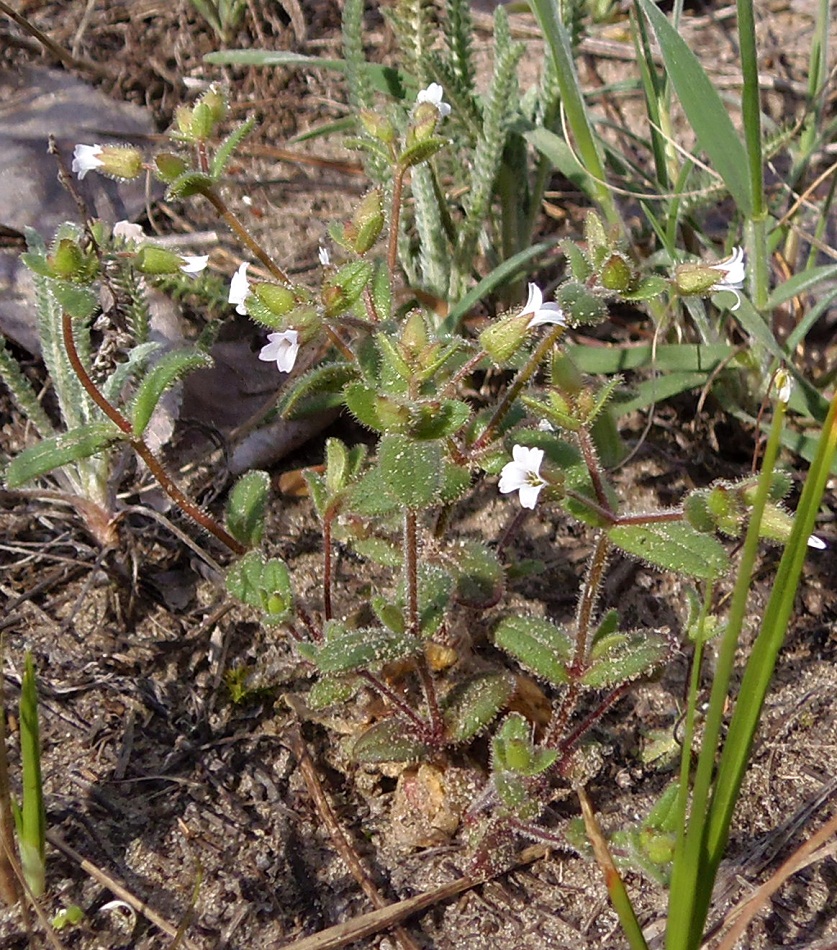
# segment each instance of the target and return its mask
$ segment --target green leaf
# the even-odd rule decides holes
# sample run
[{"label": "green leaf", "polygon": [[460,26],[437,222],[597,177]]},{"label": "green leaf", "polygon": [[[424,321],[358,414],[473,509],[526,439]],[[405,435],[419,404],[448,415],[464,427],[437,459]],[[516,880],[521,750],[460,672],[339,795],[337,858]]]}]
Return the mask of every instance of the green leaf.
[{"label": "green leaf", "polygon": [[583,685],[592,688],[610,688],[635,679],[650,672],[664,663],[672,654],[672,645],[670,640],[657,631],[644,629],[627,632],[613,632],[597,639],[591,651],[590,664],[579,680]]},{"label": "green leaf", "polygon": [[496,552],[480,542],[463,540],[458,542],[449,549],[448,553],[455,563],[456,573],[456,585],[454,595],[457,602],[464,606],[484,609],[489,605],[497,603],[504,589],[505,583],[505,572]]},{"label": "green leaf", "polygon": [[425,403],[419,403],[409,427],[409,433],[413,438],[421,440],[433,440],[445,438],[453,435],[466,424],[471,414],[471,409],[465,402],[450,399],[441,401],[435,400]]},{"label": "green leaf", "polygon": [[408,724],[402,720],[394,717],[379,722],[372,726],[357,739],[352,750],[352,757],[355,762],[373,764],[388,762],[415,762],[426,758],[429,752],[428,747],[413,735]]},{"label": "green leaf", "polygon": [[205,193],[213,187],[214,181],[210,175],[192,171],[186,171],[169,184],[166,194],[167,199],[183,198]]},{"label": "green leaf", "polygon": [[404,634],[399,635],[386,628],[363,628],[351,631],[334,622],[326,642],[316,652],[315,663],[320,672],[327,674],[341,674],[364,670],[378,669],[387,663],[406,658],[416,653],[419,643],[414,637]]},{"label": "green leaf", "polygon": [[389,568],[399,568],[402,563],[402,555],[400,547],[392,542],[382,538],[370,537],[352,541],[352,549],[362,557]]},{"label": "green leaf", "polygon": [[608,529],[608,536],[611,542],[624,551],[653,565],[689,576],[709,580],[717,578],[728,570],[728,557],[722,545],[713,537],[699,532],[683,521],[635,525],[617,525]]},{"label": "green leaf", "polygon": [[434,136],[415,143],[407,148],[399,155],[398,160],[399,165],[403,167],[411,167],[422,163],[428,160],[442,149],[449,144],[447,140],[438,136]]},{"label": "green leaf", "polygon": [[521,665],[536,675],[545,679],[554,685],[566,684],[569,680],[567,665],[572,659],[574,648],[574,640],[565,629],[543,619],[524,617],[510,617],[503,620],[495,632],[494,639],[497,646],[516,658]]},{"label": "green leaf", "polygon": [[428,506],[436,499],[441,482],[441,474],[443,454],[440,442],[424,441],[418,442],[400,434],[389,432],[382,437],[379,447],[378,462],[383,480],[392,496],[407,508],[418,509]]},{"label": "green leaf", "polygon": [[98,295],[88,287],[52,279],[47,282],[49,290],[61,308],[76,320],[87,320],[99,307]]},{"label": "green leaf", "polygon": [[249,471],[237,482],[230,493],[227,509],[227,527],[231,535],[246,546],[253,546],[260,542],[263,535],[265,510],[270,486],[270,476],[264,471]]},{"label": "green leaf", "polygon": [[456,685],[445,698],[443,705],[443,713],[449,738],[456,743],[468,741],[485,729],[506,705],[514,691],[514,681],[508,674],[492,673],[481,673]]},{"label": "green leaf", "polygon": [[307,698],[307,704],[311,709],[318,710],[339,704],[344,704],[356,694],[362,682],[354,677],[338,677],[322,676],[310,689]]},{"label": "green leaf", "polygon": [[266,623],[274,624],[290,619],[293,615],[294,598],[290,574],[286,564],[280,559],[266,560],[259,552],[250,551],[229,569],[226,578],[226,587],[231,594],[243,602],[264,611]]},{"label": "green leaf", "polygon": [[822,283],[832,281],[837,275],[837,264],[832,264],[808,268],[778,285],[769,298],[765,309],[770,311],[786,303],[797,296],[809,294]]},{"label": "green leaf", "polygon": [[160,359],[143,378],[138,388],[131,407],[131,419],[135,436],[141,437],[150,421],[152,415],[165,391],[175,384],[184,376],[193,371],[210,367],[213,361],[209,355],[201,351],[191,349],[170,352]]},{"label": "green leaf", "polygon": [[9,488],[17,488],[61,466],[80,461],[103,451],[125,436],[112,422],[101,422],[80,426],[69,432],[48,438],[25,450],[13,459],[6,472],[6,482]]},{"label": "green leaf", "polygon": [[317,409],[321,410],[324,403],[329,403],[335,408],[344,402],[343,390],[348,384],[357,378],[357,369],[353,364],[340,362],[321,364],[296,381],[280,402],[279,411],[284,418],[291,419],[309,415],[312,404],[317,398]]},{"label": "green leaf", "polygon": [[255,126],[256,122],[255,117],[249,117],[246,121],[237,126],[224,140],[213,156],[211,164],[211,175],[216,181],[222,176],[236,148]]},{"label": "green leaf", "polygon": [[697,135],[699,146],[710,158],[740,210],[746,216],[752,216],[754,204],[747,153],[731,120],[728,109],[712,84],[705,69],[674,26],[651,0],[640,0],[640,4],[655,32],[665,64],[666,72],[676,91],[690,124]]},{"label": "green leaf", "polygon": [[[344,72],[348,69],[344,60],[323,59],[318,57],[283,51],[247,50],[225,50],[204,55],[204,60],[210,63],[266,67],[277,66],[292,68],[318,68]],[[392,67],[371,63],[366,63],[361,66],[363,72],[375,89],[399,99],[404,97],[407,86],[416,86],[415,81],[407,74]]]}]

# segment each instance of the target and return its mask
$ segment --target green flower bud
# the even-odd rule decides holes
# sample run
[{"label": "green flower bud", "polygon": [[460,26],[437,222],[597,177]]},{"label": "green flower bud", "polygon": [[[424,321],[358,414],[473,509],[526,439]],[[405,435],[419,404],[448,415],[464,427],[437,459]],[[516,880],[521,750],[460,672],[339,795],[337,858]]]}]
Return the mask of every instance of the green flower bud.
[{"label": "green flower bud", "polygon": [[298,302],[295,294],[289,287],[273,283],[263,282],[252,284],[252,292],[275,316],[284,316],[296,306]]},{"label": "green flower bud", "polygon": [[679,294],[685,296],[699,296],[707,294],[717,284],[724,279],[724,273],[718,269],[700,263],[686,263],[676,266],[674,274],[674,286]]},{"label": "green flower bud", "polygon": [[54,276],[66,280],[76,280],[85,271],[85,255],[81,248],[76,242],[69,239],[62,239],[55,250],[54,254],[47,259]]},{"label": "green flower bud", "polygon": [[716,529],[715,519],[709,509],[708,501],[709,489],[699,489],[689,494],[684,503],[684,516],[687,522],[698,531],[705,533],[713,533]]},{"label": "green flower bud", "polygon": [[386,145],[391,145],[395,140],[396,136],[396,132],[394,127],[389,119],[371,110],[363,109],[359,114],[360,122],[367,133],[378,141]]},{"label": "green flower bud", "polygon": [[637,278],[636,273],[624,256],[618,253],[613,253],[605,262],[600,272],[600,282],[605,289],[617,292],[628,292],[635,286]]},{"label": "green flower bud", "polygon": [[108,175],[114,178],[125,180],[131,180],[141,175],[143,170],[143,155],[139,150],[131,146],[117,146],[102,146],[98,156],[100,173]]},{"label": "green flower bud", "polygon": [[521,314],[517,312],[494,321],[480,334],[480,344],[495,362],[502,365],[508,362],[520,348],[528,337],[528,332],[531,316],[527,313]]},{"label": "green flower bud", "polygon": [[384,220],[382,196],[379,189],[373,189],[364,197],[355,211],[351,221],[346,224],[344,230],[344,237],[356,254],[362,255],[371,249],[377,240],[383,228]]},{"label": "green flower bud", "polygon": [[151,244],[146,244],[141,247],[136,255],[134,260],[136,268],[144,274],[153,275],[165,275],[177,273],[182,268],[182,259],[180,255],[164,248]]}]

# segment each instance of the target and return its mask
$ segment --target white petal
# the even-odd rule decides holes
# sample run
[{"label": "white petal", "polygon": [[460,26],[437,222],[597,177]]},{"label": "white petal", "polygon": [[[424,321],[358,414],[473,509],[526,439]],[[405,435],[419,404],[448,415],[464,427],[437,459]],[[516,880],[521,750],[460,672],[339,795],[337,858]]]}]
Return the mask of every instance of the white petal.
[{"label": "white petal", "polygon": [[146,236],[142,227],[138,224],[124,220],[115,223],[112,232],[113,238],[120,238],[127,242],[137,243],[144,240]]},{"label": "white petal", "polygon": [[300,346],[298,339],[298,331],[290,329],[285,331],[268,334],[268,343],[260,350],[259,359],[266,362],[275,362],[280,372],[289,372],[293,369]]},{"label": "white petal", "polygon": [[417,104],[428,103],[436,107],[442,118],[450,114],[451,110],[451,106],[442,100],[443,92],[442,86],[437,83],[432,83],[427,87],[419,91],[416,100]]},{"label": "white petal", "polygon": [[825,541],[815,535],[811,535],[807,541],[807,546],[813,549],[819,550],[823,550],[827,549],[827,545]]},{"label": "white petal", "polygon": [[498,489],[501,493],[505,494],[521,490],[527,483],[528,471],[516,462],[509,462],[503,467],[498,485]]},{"label": "white petal", "polygon": [[537,503],[538,497],[543,485],[535,485],[527,483],[519,489],[519,499],[522,507],[528,509],[534,509]]},{"label": "white petal", "polygon": [[544,455],[544,451],[540,448],[523,446],[518,444],[513,446],[512,452],[514,461],[531,473],[538,476]]},{"label": "white petal", "polygon": [[74,149],[74,156],[71,167],[73,171],[81,181],[89,171],[94,170],[102,166],[103,162],[99,157],[102,153],[102,148],[98,145],[93,145],[77,144]]},{"label": "white petal", "polygon": [[534,315],[541,308],[543,301],[543,296],[539,287],[535,284],[530,282],[528,285],[528,294],[527,301],[519,315],[523,316],[530,313]]},{"label": "white petal", "polygon": [[732,252],[731,256],[713,265],[714,268],[723,271],[725,275],[722,283],[730,288],[741,289],[744,285],[746,266],[746,257],[743,248],[739,247],[735,247]]},{"label": "white petal", "polygon": [[530,328],[545,324],[553,324],[563,326],[567,326],[567,321],[564,313],[560,306],[555,303],[546,303],[540,307],[529,322],[527,327]]},{"label": "white petal", "polygon": [[250,292],[250,288],[249,281],[247,277],[247,269],[249,265],[246,262],[241,264],[231,280],[228,302],[232,304],[236,304],[236,312],[243,315],[247,315],[246,299]]},{"label": "white petal", "polygon": [[189,255],[185,255],[181,258],[184,262],[180,269],[183,273],[192,275],[200,273],[206,268],[209,257],[208,255],[193,256]]},{"label": "white petal", "polygon": [[326,247],[320,246],[318,250],[318,256],[320,264],[324,267],[330,266],[330,254]]}]

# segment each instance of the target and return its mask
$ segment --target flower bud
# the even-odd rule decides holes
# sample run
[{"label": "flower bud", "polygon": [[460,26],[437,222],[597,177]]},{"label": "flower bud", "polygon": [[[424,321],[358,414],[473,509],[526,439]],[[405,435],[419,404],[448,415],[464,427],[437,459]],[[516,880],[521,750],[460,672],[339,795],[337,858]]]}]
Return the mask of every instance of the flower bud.
[{"label": "flower bud", "polygon": [[508,362],[524,343],[528,336],[530,317],[528,313],[509,315],[492,322],[480,335],[480,344],[496,363],[502,365]]},{"label": "flower bud", "polygon": [[717,269],[704,264],[692,263],[685,263],[677,266],[674,273],[674,285],[678,293],[683,296],[699,296],[707,294],[725,276]]},{"label": "flower bud", "polygon": [[284,316],[297,305],[297,298],[291,288],[279,284],[264,282],[252,284],[251,291],[273,314],[280,317]]},{"label": "flower bud", "polygon": [[48,262],[55,277],[67,280],[76,280],[85,271],[85,256],[81,248],[76,242],[69,239],[62,239],[55,250],[54,254],[49,257]]},{"label": "flower bud", "polygon": [[622,254],[613,253],[605,262],[600,271],[600,283],[605,289],[617,292],[628,292],[636,285],[636,273]]},{"label": "flower bud", "polygon": [[570,394],[579,393],[584,387],[584,378],[576,365],[566,353],[555,349],[551,363],[551,379],[552,385],[563,392]]},{"label": "flower bud", "polygon": [[183,267],[183,258],[179,254],[153,244],[145,244],[139,250],[134,260],[136,268],[141,272],[148,275],[167,275],[177,273]]},{"label": "flower bud", "polygon": [[362,255],[371,249],[377,240],[383,228],[384,220],[382,197],[380,189],[373,189],[362,199],[353,216],[351,222],[347,223],[344,230],[344,236],[356,253]]},{"label": "flower bud", "polygon": [[373,138],[386,145],[390,145],[395,141],[396,133],[394,126],[388,118],[372,110],[363,109],[359,114],[360,121],[365,131]]},{"label": "flower bud", "polygon": [[138,149],[128,146],[106,146],[102,148],[100,157],[101,163],[101,173],[123,180],[131,180],[139,176],[143,170],[143,155]]}]

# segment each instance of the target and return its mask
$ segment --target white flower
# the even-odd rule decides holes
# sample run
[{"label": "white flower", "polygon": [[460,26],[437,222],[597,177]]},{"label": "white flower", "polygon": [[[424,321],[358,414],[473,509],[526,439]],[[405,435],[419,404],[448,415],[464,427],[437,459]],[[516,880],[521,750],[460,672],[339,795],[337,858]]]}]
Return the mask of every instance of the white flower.
[{"label": "white flower", "polygon": [[532,317],[528,324],[528,328],[544,324],[555,324],[563,326],[567,325],[566,317],[559,305],[553,302],[544,304],[542,291],[535,283],[528,283],[528,299],[519,316],[524,316],[531,313]]},{"label": "white flower", "polygon": [[193,275],[199,274],[207,267],[209,255],[199,256],[183,255],[182,258],[183,263],[180,269],[184,274]]},{"label": "white flower", "polygon": [[73,172],[77,174],[78,178],[82,180],[88,172],[99,168],[104,164],[100,157],[102,153],[102,147],[99,145],[91,145],[77,144],[74,149],[74,155],[71,168]]},{"label": "white flower", "polygon": [[246,299],[250,293],[250,285],[247,276],[247,271],[249,263],[242,263],[232,278],[228,298],[228,302],[232,304],[236,304],[236,312],[242,315],[247,315]]},{"label": "white flower", "polygon": [[425,103],[429,103],[436,107],[442,119],[451,114],[451,106],[442,100],[443,92],[442,86],[437,83],[431,83],[428,87],[419,91],[416,100],[417,104]]},{"label": "white flower", "polygon": [[740,305],[740,295],[738,291],[743,288],[745,279],[746,261],[744,249],[740,247],[735,247],[730,257],[711,265],[713,270],[720,272],[723,276],[710,289],[711,294],[722,291],[728,291],[734,294],[736,298],[736,304],[730,309],[737,310]]},{"label": "white flower", "polygon": [[279,372],[289,372],[293,369],[300,346],[298,339],[298,332],[292,329],[281,332],[268,333],[268,342],[259,352],[259,359],[266,362],[275,361]]},{"label": "white flower", "polygon": [[813,549],[819,550],[823,550],[827,549],[827,543],[816,535],[810,535],[807,541],[807,546]]},{"label": "white flower", "polygon": [[774,382],[777,401],[787,404],[790,400],[793,390],[793,382],[790,373],[782,367],[777,371]]},{"label": "white flower", "polygon": [[556,431],[553,425],[546,419],[540,419],[537,427],[539,431],[546,432],[552,432]]},{"label": "white flower", "polygon": [[321,266],[326,267],[330,266],[330,255],[328,249],[322,246],[320,246],[318,250],[318,256]]},{"label": "white flower", "polygon": [[144,240],[146,236],[142,227],[125,219],[115,223],[112,232],[113,238],[119,238],[129,243],[137,243]]},{"label": "white flower", "polygon": [[501,493],[510,493],[518,490],[520,503],[525,508],[534,509],[541,489],[547,484],[540,476],[540,468],[544,454],[543,450],[538,448],[529,448],[516,444],[512,449],[513,461],[508,463],[503,467],[498,487]]}]

